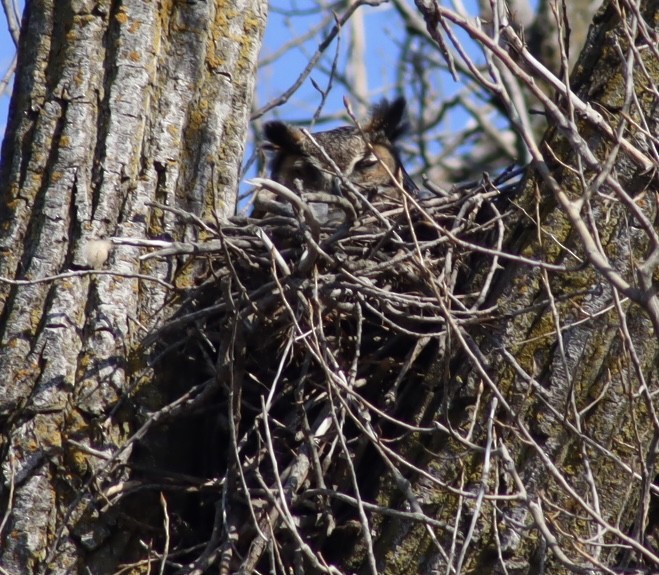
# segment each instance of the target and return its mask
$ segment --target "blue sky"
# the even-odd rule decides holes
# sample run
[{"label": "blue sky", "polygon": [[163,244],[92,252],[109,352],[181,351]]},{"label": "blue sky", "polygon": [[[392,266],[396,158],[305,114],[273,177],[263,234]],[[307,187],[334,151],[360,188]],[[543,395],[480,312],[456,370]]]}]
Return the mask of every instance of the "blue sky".
[{"label": "blue sky", "polygon": [[[287,50],[286,55],[272,64],[261,69],[257,85],[255,108],[262,106],[274,97],[281,95],[298,77],[333,24],[333,18],[329,9],[320,13],[314,10],[317,0],[270,0],[270,14],[261,55],[262,60],[267,59],[301,33],[312,32],[322,18],[326,19],[325,26],[315,31],[302,46]],[[364,57],[368,98],[372,101],[396,95],[393,89],[397,82],[396,53],[400,48],[405,32],[402,21],[390,3],[385,2],[379,6],[363,6],[359,9],[363,19],[365,35],[364,41],[365,47]],[[321,100],[320,94],[311,83],[314,79],[321,88],[326,88],[328,81],[327,70],[331,65],[338,44],[338,70],[344,72],[351,34],[346,28],[327,50],[322,60],[324,64],[315,69],[289,101],[279,108],[269,111],[263,119],[279,118],[308,125]],[[422,132],[434,149],[439,149],[451,138],[462,131],[471,119],[462,108],[456,107],[431,130]],[[464,86],[451,78],[449,74],[434,66],[428,76],[431,80],[431,101],[437,102],[438,106],[452,98]],[[332,121],[317,125],[315,129],[327,129],[346,121],[342,99],[348,90],[336,80],[323,109],[323,116]],[[14,46],[9,35],[3,12],[0,16],[0,70],[5,71],[13,59]],[[0,135],[4,133],[11,89],[0,95]],[[418,118],[420,111],[414,107],[417,99],[409,84],[405,86],[410,104],[410,118]],[[457,34],[472,57],[478,57],[480,50],[459,30]],[[471,14],[477,14],[477,0],[463,0],[464,7]],[[292,9],[295,13],[294,18],[287,15]],[[430,70],[430,66],[425,60],[422,65]]]},{"label": "blue sky", "polygon": [[[364,18],[367,48],[367,84],[370,93],[377,97],[392,95],[392,87],[395,82],[395,70],[391,68],[391,57],[388,53],[394,40],[399,33],[396,28],[401,24],[390,5],[384,4],[378,7],[365,6],[361,8]],[[290,50],[285,59],[280,60],[274,65],[264,69],[258,82],[257,105],[263,105],[271,98],[280,94],[295,80],[326,33],[327,28],[320,31],[300,49]],[[294,20],[287,20],[278,8],[296,9],[303,13],[316,3],[309,0],[272,0],[268,26],[266,32],[262,56],[267,57],[292,38],[294,33],[312,28],[319,20],[319,14],[297,15]],[[289,103],[269,113],[268,117],[278,116],[306,121],[313,114],[320,98],[308,78],[300,90]],[[4,72],[9,66],[14,55],[14,46],[9,34],[3,11],[0,15],[0,71]],[[330,93],[326,109],[331,112],[338,112],[343,109],[342,98],[345,91],[339,84]],[[11,89],[11,85],[0,97],[0,134],[4,134]],[[345,58],[348,42],[348,33],[343,33],[339,41],[341,58]],[[321,72],[315,72],[310,76],[324,87],[327,80]],[[335,54],[336,41],[327,51],[328,58]]]},{"label": "blue sky", "polygon": [[[418,95],[418,70],[413,72],[409,63],[397,70],[397,62],[406,37],[405,25],[391,3],[385,2],[378,6],[361,6],[356,14],[363,18],[364,44],[363,58],[357,60],[364,63],[366,82],[363,92],[372,104],[382,98],[397,96],[395,86],[403,83],[409,106],[409,117],[418,127],[418,133],[411,132],[406,140],[407,152],[403,156],[408,170],[414,177],[421,173],[434,177],[428,170],[429,166],[442,167],[433,160],[445,148],[455,155],[474,144],[474,139],[465,140],[459,149],[451,146],[474,121],[460,105],[453,108],[428,130],[422,121]],[[334,24],[334,16],[328,7],[318,11],[318,0],[270,0],[268,24],[261,53],[261,62],[266,61],[301,34],[309,36],[303,44],[286,50],[284,56],[260,69],[254,108],[258,108],[284,93],[296,80]],[[308,127],[321,101],[321,95],[313,84],[314,80],[321,89],[326,89],[329,81],[328,72],[336,55],[338,75],[345,73],[351,41],[350,27],[346,26],[325,52],[319,64],[287,103],[266,113],[261,121],[279,118]],[[437,108],[463,90],[462,77],[457,83],[440,65],[427,63],[428,47],[412,44],[418,40],[412,40],[411,51],[418,50],[417,58],[425,72],[429,93],[424,94],[425,101],[437,102]],[[315,131],[333,128],[337,125],[349,123],[342,100],[348,89],[335,78],[317,124],[311,127]],[[5,21],[4,12],[0,11],[0,70],[5,71],[12,61],[14,49]],[[11,89],[0,96],[0,137],[4,134]],[[460,30],[455,32],[472,57],[481,59],[480,49]],[[251,166],[245,174],[246,179],[255,175],[255,165],[249,162],[253,159],[254,143],[251,138],[247,145],[245,163]],[[477,0],[461,0],[466,12],[478,14]],[[351,102],[358,117],[363,118],[367,111],[366,101],[361,109],[353,97]],[[427,156],[420,156],[419,136],[422,132]],[[244,181],[240,187],[241,196],[250,189]],[[501,119],[494,118],[502,129],[506,128]],[[244,199],[239,210],[245,209]],[[417,11],[409,0],[411,10]],[[477,100],[476,106],[484,104]]]},{"label": "blue sky", "polygon": [[[377,7],[365,6],[360,8],[365,30],[367,84],[369,93],[376,98],[392,95],[392,90],[395,83],[395,71],[392,67],[391,42],[399,34],[400,21],[389,3]],[[333,23],[331,19],[331,14],[328,10],[324,15],[331,23],[308,40],[302,47],[290,50],[285,58],[270,66],[261,69],[258,85],[257,102],[259,106],[279,95],[295,81],[304,68]],[[319,15],[297,16],[287,24],[287,18],[278,11],[277,6],[299,6],[302,12],[305,5],[314,5],[309,1],[291,2],[287,0],[272,0],[261,56],[261,60],[266,59],[294,37],[287,26],[295,26],[295,32],[311,29],[321,19]],[[320,95],[310,81],[315,79],[322,88],[326,88],[326,77],[320,71],[314,71],[290,102],[274,113],[289,117],[291,113],[299,118],[308,118],[312,116],[320,99]],[[342,98],[345,91],[340,85],[335,85],[328,98],[327,107],[331,110],[343,109]],[[350,38],[347,29],[338,37],[339,55],[339,70],[343,70]],[[324,61],[328,64],[336,55],[337,40],[325,52]]]},{"label": "blue sky", "polygon": [[[5,72],[12,62],[15,52],[15,47],[12,41],[9,33],[4,11],[1,12],[0,19],[0,77],[4,77]],[[11,83],[0,97],[0,135],[4,134],[9,103],[11,92]]]}]

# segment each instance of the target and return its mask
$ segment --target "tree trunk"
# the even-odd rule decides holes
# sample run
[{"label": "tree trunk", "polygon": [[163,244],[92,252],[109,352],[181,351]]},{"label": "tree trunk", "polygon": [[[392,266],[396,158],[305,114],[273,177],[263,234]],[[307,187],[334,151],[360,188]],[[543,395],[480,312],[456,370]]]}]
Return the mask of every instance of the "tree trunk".
[{"label": "tree trunk", "polygon": [[[359,573],[612,573],[658,569],[655,461],[659,422],[655,412],[659,343],[656,212],[657,202],[657,1],[609,3],[597,16],[569,88],[562,87],[531,58],[505,22],[486,33],[436,2],[417,1],[431,37],[447,43],[449,23],[468,31],[498,62],[481,81],[515,122],[513,104],[496,88],[497,66],[505,66],[541,103],[552,127],[540,148],[518,122],[533,161],[523,185],[510,189],[484,176],[481,196],[465,193],[450,214],[417,197],[391,213],[324,235],[303,216],[231,221],[259,44],[265,20],[265,2],[93,5],[27,4],[17,74],[0,175],[0,273],[2,296],[0,355],[3,478],[0,565],[8,573],[118,572],[234,572]],[[559,90],[553,101],[536,88],[536,79]],[[500,224],[502,246],[493,246],[491,230]],[[161,250],[144,258],[144,247]],[[505,203],[488,200],[499,191]]]},{"label": "tree trunk", "polygon": [[[0,277],[16,280],[1,282],[0,361],[2,435],[3,523],[0,564],[9,574],[83,572],[110,573],[141,549],[138,534],[153,515],[149,499],[132,509],[103,509],[86,488],[92,480],[99,488],[127,477],[119,463],[128,459],[132,445],[126,442],[141,421],[133,396],[145,383],[134,376],[143,361],[135,351],[147,330],[169,314],[166,287],[177,274],[168,262],[140,259],[140,239],[184,239],[190,234],[171,213],[153,207],[152,202],[186,210],[201,217],[222,219],[233,213],[255,78],[256,62],[266,18],[266,1],[212,2],[56,2],[44,0],[26,2],[8,127],[3,147],[0,183]],[[156,382],[147,382],[156,403],[163,392]],[[140,538],[148,546],[148,530]],[[125,239],[110,244],[109,237]]]},{"label": "tree trunk", "polygon": [[[607,134],[576,111],[576,124],[559,123],[548,109],[550,128],[520,195],[513,198],[514,214],[506,223],[504,250],[529,260],[503,259],[485,308],[492,314],[479,328],[452,326],[454,356],[439,356],[424,381],[426,397],[406,420],[442,423],[442,433],[414,437],[399,449],[424,473],[416,473],[410,489],[428,517],[443,521],[446,527],[432,530],[415,521],[380,521],[374,545],[383,573],[453,572],[490,573],[535,573],[654,572],[659,565],[659,550],[655,533],[657,524],[656,454],[659,426],[655,411],[659,350],[656,311],[657,150],[649,139],[659,125],[656,90],[651,96],[643,87],[659,85],[659,68],[655,49],[650,49],[642,37],[657,38],[659,3],[642,1],[639,24],[632,9],[610,3],[598,13],[572,79],[572,89],[580,100],[601,111],[614,130]],[[474,278],[464,292],[480,289],[491,260],[483,256],[471,261]],[[378,501],[399,502],[401,493],[385,477],[374,495]],[[620,131],[636,150],[625,149],[613,131]],[[654,274],[654,288],[640,277],[649,272]],[[634,43],[649,49],[634,53]],[[430,6],[425,16],[432,27]],[[558,100],[566,111],[566,97]]]}]

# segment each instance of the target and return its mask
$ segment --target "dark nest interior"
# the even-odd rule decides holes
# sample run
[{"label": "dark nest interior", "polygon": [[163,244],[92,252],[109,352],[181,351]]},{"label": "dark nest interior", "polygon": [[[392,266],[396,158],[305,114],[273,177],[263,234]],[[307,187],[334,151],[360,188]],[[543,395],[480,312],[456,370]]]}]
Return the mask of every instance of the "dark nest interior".
[{"label": "dark nest interior", "polygon": [[193,564],[200,574],[214,564],[226,572],[332,572],[332,564],[356,573],[373,560],[373,546],[386,545],[388,522],[410,522],[454,538],[453,528],[422,513],[423,501],[410,493],[408,479],[418,475],[423,453],[442,440],[452,414],[442,412],[445,381],[452,361],[463,361],[453,350],[451,331],[486,322],[488,294],[498,263],[506,205],[519,175],[511,172],[492,182],[488,179],[447,192],[427,192],[423,198],[401,197],[383,202],[358,201],[353,216],[338,225],[322,225],[301,201],[260,219],[237,217],[212,227],[193,218],[204,240],[194,244],[181,244],[151,255],[184,259],[183,275],[194,278],[195,287],[183,289],[178,312],[150,338],[156,374],[167,381],[172,401],[155,432],[150,432],[136,458],[170,460],[170,469],[159,471],[158,482],[168,484],[174,493],[169,503],[168,563],[173,570]]}]

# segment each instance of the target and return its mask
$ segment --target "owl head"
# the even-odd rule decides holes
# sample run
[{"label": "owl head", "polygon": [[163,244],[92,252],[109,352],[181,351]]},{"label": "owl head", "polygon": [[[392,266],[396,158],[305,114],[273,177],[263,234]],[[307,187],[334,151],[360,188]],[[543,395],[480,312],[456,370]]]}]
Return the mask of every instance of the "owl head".
[{"label": "owl head", "polygon": [[403,168],[395,143],[408,127],[404,117],[406,102],[402,97],[390,102],[383,100],[372,108],[370,119],[362,127],[362,131],[352,125],[312,134],[315,144],[301,129],[279,121],[273,121],[265,124],[264,131],[268,143],[263,148],[272,151],[271,178],[293,190],[299,191],[336,193],[338,180],[336,170],[326,158],[325,153],[352,184],[363,188],[374,189],[384,186],[395,188],[391,175],[409,192],[416,192],[416,187]]}]

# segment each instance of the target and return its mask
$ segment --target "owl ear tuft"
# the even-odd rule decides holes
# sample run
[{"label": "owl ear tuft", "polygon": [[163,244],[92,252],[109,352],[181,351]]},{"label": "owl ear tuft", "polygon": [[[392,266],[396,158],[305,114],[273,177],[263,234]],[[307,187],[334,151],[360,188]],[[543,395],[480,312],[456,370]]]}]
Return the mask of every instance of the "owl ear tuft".
[{"label": "owl ear tuft", "polygon": [[391,143],[393,142],[405,133],[409,127],[407,122],[404,117],[406,106],[406,101],[404,97],[399,97],[390,103],[388,100],[384,99],[372,107],[370,122],[365,126],[364,131],[372,133],[383,133]]},{"label": "owl ear tuft", "polygon": [[304,135],[300,129],[291,126],[283,122],[277,121],[271,121],[264,124],[264,134],[269,143],[264,144],[265,150],[274,150],[283,149],[288,151],[301,149],[301,145],[304,139]]}]

